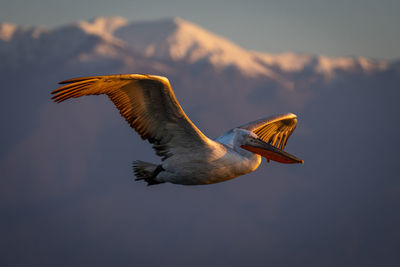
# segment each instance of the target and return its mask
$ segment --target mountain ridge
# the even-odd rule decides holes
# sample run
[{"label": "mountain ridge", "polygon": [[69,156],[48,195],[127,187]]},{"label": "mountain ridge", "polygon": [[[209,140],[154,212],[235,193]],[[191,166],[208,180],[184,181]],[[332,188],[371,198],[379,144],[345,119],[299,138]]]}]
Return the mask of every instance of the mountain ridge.
[{"label": "mountain ridge", "polygon": [[[20,26],[15,24],[5,23],[0,24],[0,58],[7,58],[10,65],[19,65],[13,61],[12,56],[37,60],[34,54],[44,54],[46,50],[55,53],[60,57],[65,52],[65,58],[74,56],[76,60],[87,60],[91,57],[124,58],[131,57],[133,61],[138,56],[168,64],[170,61],[183,63],[189,65],[207,63],[219,71],[223,71],[228,68],[235,68],[247,77],[262,76],[279,82],[284,80],[283,76],[309,69],[323,76],[327,79],[332,79],[337,71],[370,73],[378,71],[384,71],[390,68],[390,62],[382,60],[376,60],[363,57],[341,57],[333,58],[322,55],[298,54],[291,52],[276,54],[246,50],[227,39],[209,31],[193,23],[177,17],[150,21],[128,22],[125,18],[117,16],[103,16],[88,20],[82,20],[66,25],[52,29],[40,27]],[[68,44],[68,53],[64,51],[56,51],[62,44]],[[15,51],[22,46],[24,51]],[[40,49],[44,51],[38,53]]]}]

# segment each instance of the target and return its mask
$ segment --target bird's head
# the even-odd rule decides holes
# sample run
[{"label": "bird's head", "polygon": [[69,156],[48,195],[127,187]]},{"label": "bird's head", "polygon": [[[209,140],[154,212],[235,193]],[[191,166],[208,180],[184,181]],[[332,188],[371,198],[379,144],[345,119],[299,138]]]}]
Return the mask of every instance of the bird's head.
[{"label": "bird's head", "polygon": [[264,157],[268,160],[272,160],[283,163],[304,163],[304,161],[299,159],[292,155],[264,141],[257,136],[254,132],[241,128],[237,128],[233,130],[235,135],[234,140],[234,146],[239,147],[246,150],[257,154]]}]

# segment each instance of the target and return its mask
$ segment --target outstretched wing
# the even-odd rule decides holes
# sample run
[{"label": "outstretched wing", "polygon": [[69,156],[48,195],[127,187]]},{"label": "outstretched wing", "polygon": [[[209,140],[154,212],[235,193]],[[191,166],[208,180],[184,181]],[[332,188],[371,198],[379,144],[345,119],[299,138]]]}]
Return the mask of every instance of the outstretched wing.
[{"label": "outstretched wing", "polygon": [[274,146],[283,150],[290,136],[296,127],[297,123],[297,118],[295,114],[289,113],[287,114],[279,115],[265,118],[254,121],[239,127],[253,132],[261,139],[265,142],[272,144]]},{"label": "outstretched wing", "polygon": [[175,96],[167,78],[159,76],[134,74],[127,74],[125,75],[117,75],[86,77],[71,79],[59,83],[62,84],[67,84],[52,92],[54,101],[61,102],[70,98],[75,98],[86,95],[93,95],[106,94],[116,106],[120,113],[130,125],[143,139],[147,139],[152,144],[157,154],[164,160],[176,153],[183,153],[192,150],[197,147],[205,147],[209,139],[190,121],[179,104]]}]

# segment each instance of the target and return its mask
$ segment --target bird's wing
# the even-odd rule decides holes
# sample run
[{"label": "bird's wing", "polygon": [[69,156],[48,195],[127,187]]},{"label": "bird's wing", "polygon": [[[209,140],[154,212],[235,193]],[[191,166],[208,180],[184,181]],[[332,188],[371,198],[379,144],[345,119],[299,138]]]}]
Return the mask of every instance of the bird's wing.
[{"label": "bird's wing", "polygon": [[295,114],[289,113],[286,114],[264,118],[246,124],[239,127],[253,132],[261,139],[265,142],[269,143],[282,150],[283,150],[290,136],[296,127],[297,123],[297,118]]},{"label": "bird's wing", "polygon": [[209,140],[190,120],[186,115],[177,100],[167,78],[159,76],[134,74],[127,74],[125,75],[117,75],[86,77],[71,79],[59,83],[62,84],[67,84],[52,92],[54,101],[61,102],[72,97],[75,98],[86,95],[93,95],[106,94],[111,100],[131,127],[134,128],[143,139],[147,139],[152,144],[157,154],[164,160],[176,153],[183,153],[191,151],[197,147],[205,147]]}]

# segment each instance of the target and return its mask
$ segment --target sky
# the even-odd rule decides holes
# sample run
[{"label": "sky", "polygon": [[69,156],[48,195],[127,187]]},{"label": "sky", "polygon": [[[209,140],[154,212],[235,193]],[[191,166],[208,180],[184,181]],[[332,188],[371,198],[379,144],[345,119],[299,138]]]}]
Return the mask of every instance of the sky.
[{"label": "sky", "polygon": [[209,30],[225,37],[247,49],[273,53],[292,51],[301,53],[322,54],[333,57],[344,56],[362,56],[378,59],[395,60],[400,58],[400,18],[398,14],[400,7],[400,2],[396,0],[384,0],[380,1],[368,0],[361,0],[349,1],[344,0],[330,1],[307,0],[301,1],[286,0],[274,1],[217,1],[213,0],[191,1],[183,1],[177,0],[167,1],[97,0],[73,0],[65,1],[43,0],[16,0],[12,1],[0,0],[0,21],[26,25],[40,25],[50,27],[55,27],[78,20],[85,20],[99,16],[108,15],[120,15],[131,21],[151,20],[169,17],[179,17],[195,23]]}]

